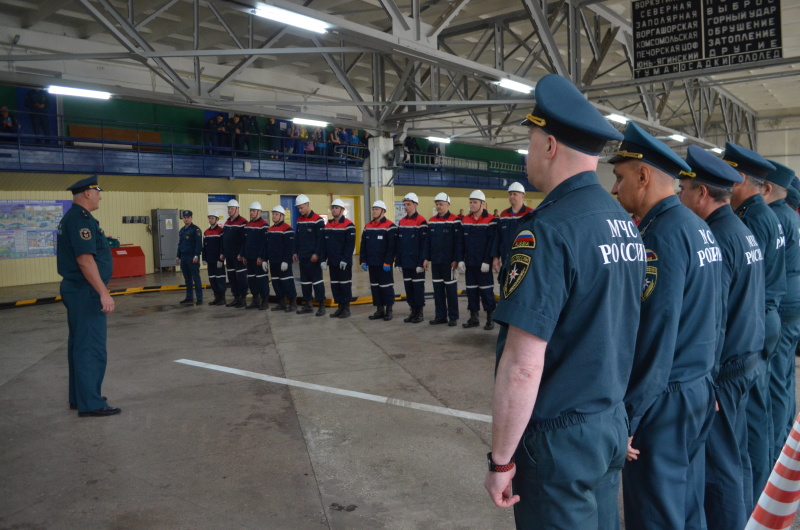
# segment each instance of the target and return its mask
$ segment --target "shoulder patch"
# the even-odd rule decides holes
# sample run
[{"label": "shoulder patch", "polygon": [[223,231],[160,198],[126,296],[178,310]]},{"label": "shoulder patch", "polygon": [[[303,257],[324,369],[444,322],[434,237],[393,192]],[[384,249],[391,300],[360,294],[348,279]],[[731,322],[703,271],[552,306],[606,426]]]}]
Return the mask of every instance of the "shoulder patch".
[{"label": "shoulder patch", "polygon": [[536,240],[534,234],[529,230],[522,230],[516,237],[513,242],[511,249],[513,250],[521,248],[527,248],[531,249],[535,248],[536,244]]},{"label": "shoulder patch", "polygon": [[81,239],[86,240],[91,240],[92,236],[91,231],[89,228],[80,228],[79,232]]},{"label": "shoulder patch", "polygon": [[508,298],[521,283],[527,272],[532,258],[525,254],[513,254],[509,261],[509,268],[503,288],[504,298]]},{"label": "shoulder patch", "polygon": [[657,255],[652,250],[646,249],[646,256],[647,262],[645,279],[641,296],[641,301],[645,301],[652,293],[656,286],[658,274],[658,271],[656,263],[658,259]]}]

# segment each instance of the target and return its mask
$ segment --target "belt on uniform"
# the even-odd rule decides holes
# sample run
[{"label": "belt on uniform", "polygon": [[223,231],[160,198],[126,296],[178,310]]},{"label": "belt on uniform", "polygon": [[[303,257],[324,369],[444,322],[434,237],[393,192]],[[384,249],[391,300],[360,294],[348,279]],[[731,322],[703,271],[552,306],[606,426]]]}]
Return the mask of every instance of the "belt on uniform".
[{"label": "belt on uniform", "polygon": [[542,432],[569,427],[587,422],[597,417],[614,411],[621,403],[618,403],[608,409],[594,413],[590,413],[568,412],[554,418],[539,420],[531,420],[528,424],[525,430],[525,434],[529,434],[533,433]]},{"label": "belt on uniform", "polygon": [[757,367],[758,361],[758,356],[759,352],[755,352],[731,361],[727,362],[721,366],[716,382],[719,384],[745,375],[752,372]]},{"label": "belt on uniform", "polygon": [[706,374],[698,378],[685,382],[671,382],[667,384],[665,391],[666,393],[679,392],[683,390],[687,390],[705,381],[706,380],[710,381],[711,379],[710,374]]}]

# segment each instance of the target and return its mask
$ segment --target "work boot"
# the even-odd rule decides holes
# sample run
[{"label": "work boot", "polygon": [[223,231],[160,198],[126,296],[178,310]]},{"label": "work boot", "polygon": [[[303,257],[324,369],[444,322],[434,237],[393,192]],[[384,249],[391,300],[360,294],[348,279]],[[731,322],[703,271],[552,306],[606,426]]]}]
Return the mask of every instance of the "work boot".
[{"label": "work boot", "polygon": [[384,321],[388,321],[392,320],[393,316],[393,311],[392,306],[387,306],[385,312],[385,314],[383,318]]},{"label": "work boot", "polygon": [[417,312],[417,308],[412,307],[410,315],[404,319],[403,320],[404,323],[411,323],[416,318]]},{"label": "work boot", "polygon": [[484,325],[484,330],[493,330],[495,326],[494,327],[493,316],[493,312],[491,311],[487,311],[486,322],[485,327]]},{"label": "work boot", "polygon": [[345,303],[347,304],[343,304],[343,305],[342,311],[338,318],[347,318],[351,316],[350,307],[350,303]]},{"label": "work boot", "polygon": [[420,307],[416,309],[417,311],[416,315],[412,320],[411,322],[417,324],[415,323],[420,323],[424,320],[423,309],[424,308]]},{"label": "work boot", "polygon": [[234,307],[237,308],[242,308],[246,307],[247,303],[246,302],[246,295],[243,295],[239,297],[238,301]]},{"label": "work boot", "polygon": [[283,299],[281,299],[276,306],[271,309],[271,311],[286,311],[287,307]]},{"label": "work boot", "polygon": [[444,317],[440,318],[437,317],[429,321],[429,324],[432,325],[444,324],[448,323],[448,319]]},{"label": "work boot", "polygon": [[307,301],[304,306],[296,311],[297,314],[303,314],[312,313],[313,311],[313,306],[311,302]]},{"label": "work boot", "polygon": [[216,304],[218,306],[225,306],[227,303],[226,297],[223,295],[222,295],[217,299]]},{"label": "work boot", "polygon": [[371,320],[374,320],[383,319],[385,316],[384,306],[377,306],[377,309],[374,314],[367,317]]},{"label": "work boot", "polygon": [[219,297],[216,295],[215,295],[213,300],[207,304],[210,306],[213,306],[218,305]]},{"label": "work boot", "polygon": [[194,303],[193,299],[190,299],[186,298],[179,301],[180,305],[194,305]]},{"label": "work boot", "polygon": [[448,326],[453,327],[457,325],[458,319],[452,319],[448,321]]},{"label": "work boot", "polygon": [[260,305],[259,305],[258,309],[263,311],[264,310],[268,309],[268,297],[266,296],[264,296],[261,301]]},{"label": "work boot", "polygon": [[343,312],[343,308],[344,304],[338,304],[337,310],[329,316],[331,317],[329,318],[336,318],[340,317],[341,313]]},{"label": "work boot", "polygon": [[288,313],[295,312],[298,308],[296,301],[293,298],[285,310]]},{"label": "work boot", "polygon": [[326,313],[326,309],[322,302],[320,302],[318,309],[315,314],[316,317],[322,316]]},{"label": "work boot", "polygon": [[462,326],[464,328],[479,327],[479,311],[470,311],[470,317],[467,322],[463,323]]},{"label": "work boot", "polygon": [[236,307],[239,302],[239,296],[234,296],[233,300],[229,303],[226,303],[225,306],[228,307]]},{"label": "work boot", "polygon": [[251,303],[245,308],[248,309],[257,309],[259,306],[261,302],[260,297],[260,295],[254,294],[252,297]]}]

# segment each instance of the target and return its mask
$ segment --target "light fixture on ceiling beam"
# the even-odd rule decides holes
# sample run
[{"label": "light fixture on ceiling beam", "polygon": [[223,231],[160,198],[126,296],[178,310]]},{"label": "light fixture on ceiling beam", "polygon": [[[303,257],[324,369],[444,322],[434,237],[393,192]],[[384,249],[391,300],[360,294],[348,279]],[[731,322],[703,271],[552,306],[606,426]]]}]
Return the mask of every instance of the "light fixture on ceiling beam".
[{"label": "light fixture on ceiling beam", "polygon": [[629,120],[626,117],[619,114],[610,114],[604,117],[610,121],[611,121],[622,124],[626,124]]},{"label": "light fixture on ceiling beam", "polygon": [[436,137],[430,136],[432,137],[427,137],[427,141],[447,144],[451,143],[451,142],[450,138],[446,138]]},{"label": "light fixture on ceiling beam", "polygon": [[522,149],[518,149],[516,152],[522,155],[528,155],[528,150]]},{"label": "light fixture on ceiling beam", "polygon": [[109,92],[90,90],[52,85],[47,88],[48,93],[52,94],[82,97],[106,100],[110,99],[111,95]]},{"label": "light fixture on ceiling beam", "polygon": [[508,79],[504,78],[496,82],[500,87],[508,89],[514,91],[529,94],[534,89],[531,86]]},{"label": "light fixture on ceiling beam", "polygon": [[670,135],[669,138],[675,141],[680,142],[684,142],[686,139],[687,138],[683,136],[678,134],[672,134],[674,135]]},{"label": "light fixture on ceiling beam", "polygon": [[323,128],[328,126],[328,123],[323,121],[313,120],[301,118],[293,118],[291,122],[301,125],[306,125],[316,127],[321,127]]},{"label": "light fixture on ceiling beam", "polygon": [[718,154],[722,154],[724,153],[723,149],[722,149],[718,147],[714,147],[709,150],[713,152],[714,153]]},{"label": "light fixture on ceiling beam", "polygon": [[332,26],[322,21],[273,6],[264,4],[259,4],[256,8],[254,14],[266,19],[323,34]]}]

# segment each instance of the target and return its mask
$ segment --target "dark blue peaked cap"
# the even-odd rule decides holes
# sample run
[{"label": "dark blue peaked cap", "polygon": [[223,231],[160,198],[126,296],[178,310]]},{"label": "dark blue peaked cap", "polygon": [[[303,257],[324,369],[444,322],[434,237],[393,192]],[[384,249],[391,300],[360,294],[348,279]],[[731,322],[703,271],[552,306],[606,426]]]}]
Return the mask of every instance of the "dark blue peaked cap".
[{"label": "dark blue peaked cap", "polygon": [[73,192],[73,196],[74,195],[81,193],[90,189],[102,190],[98,184],[98,175],[93,175],[75,183],[66,190]]},{"label": "dark blue peaked cap", "polygon": [[535,90],[536,106],[521,124],[528,127],[537,126],[549,134],[555,136],[557,140],[572,148],[590,155],[599,155],[607,141],[621,141],[622,136],[589,102],[583,94],[566,78],[556,74],[549,74],[541,79],[536,85]]},{"label": "dark blue peaked cap", "polygon": [[792,182],[795,177],[795,171],[792,169],[784,165],[771,160],[768,161],[775,166],[775,170],[770,172],[766,177],[768,181],[788,189],[791,187]]},{"label": "dark blue peaked cap", "polygon": [[792,187],[797,190],[800,191],[800,178],[799,178],[796,176],[792,179],[791,186]]},{"label": "dark blue peaked cap", "polygon": [[743,177],[730,165],[723,160],[709,153],[705,150],[695,145],[689,145],[686,161],[692,169],[692,173],[684,176],[681,178],[693,178],[715,186],[726,188],[732,188],[735,183],[740,183],[744,181]]},{"label": "dark blue peaked cap", "polygon": [[726,141],[725,153],[724,151],[723,159],[738,171],[759,179],[764,180],[770,172],[775,170],[775,166],[765,158],[754,151]]},{"label": "dark blue peaked cap", "polygon": [[786,203],[795,209],[800,208],[800,191],[792,187],[790,187],[787,192]]},{"label": "dark blue peaked cap", "polygon": [[645,131],[639,126],[634,123],[628,123],[623,140],[618,153],[607,162],[614,164],[625,161],[636,160],[649,164],[665,172],[675,178],[681,178],[681,174],[691,171],[689,165],[675,153],[664,143]]}]

